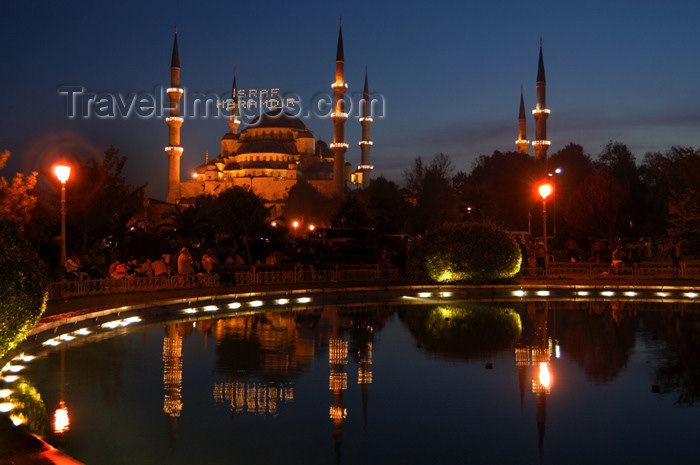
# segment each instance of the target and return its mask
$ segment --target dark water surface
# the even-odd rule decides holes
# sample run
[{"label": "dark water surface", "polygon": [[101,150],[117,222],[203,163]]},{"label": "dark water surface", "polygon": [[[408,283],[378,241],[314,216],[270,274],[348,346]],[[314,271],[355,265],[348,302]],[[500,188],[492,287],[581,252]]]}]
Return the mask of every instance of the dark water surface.
[{"label": "dark water surface", "polygon": [[[145,325],[109,331],[95,329],[90,336],[49,349],[27,365],[19,381],[27,393],[28,426],[51,443],[86,464],[422,464],[494,463],[513,464],[691,463],[700,458],[700,409],[700,318],[696,304],[627,304],[612,302],[514,302],[417,305],[369,304],[358,306],[328,306],[298,311],[274,311],[220,318]],[[71,423],[65,432],[54,433],[54,414],[63,401]]]}]

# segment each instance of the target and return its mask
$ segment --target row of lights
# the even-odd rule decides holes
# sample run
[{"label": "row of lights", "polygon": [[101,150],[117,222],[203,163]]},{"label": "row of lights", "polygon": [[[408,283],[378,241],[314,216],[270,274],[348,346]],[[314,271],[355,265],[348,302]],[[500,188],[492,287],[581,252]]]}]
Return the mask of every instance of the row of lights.
[{"label": "row of lights", "polygon": [[[593,297],[597,295],[604,297],[624,297],[633,298],[639,296],[638,292],[630,290],[617,292],[609,290],[595,291],[579,290],[574,292],[574,297]],[[550,290],[541,290],[531,291],[530,295],[526,290],[520,289],[512,291],[512,295],[520,298],[532,295],[539,297],[548,297],[552,295]],[[438,297],[445,298],[452,297],[454,293],[447,291],[442,291],[438,292],[421,292],[417,293],[417,298],[424,298]],[[698,293],[690,291],[688,292],[683,292],[681,296],[688,299],[695,299],[699,297]],[[661,291],[656,291],[653,296],[664,298],[668,298],[672,296],[671,292]],[[409,299],[413,297],[404,295],[403,299]]]},{"label": "row of lights", "polygon": [[[575,291],[574,295],[578,297],[591,297],[595,295],[595,292],[582,290]],[[636,291],[621,291],[618,295],[626,297],[635,297],[639,295]],[[617,295],[615,291],[605,290],[603,291],[599,291],[599,295],[605,297],[613,297]],[[550,290],[539,290],[534,292],[537,297],[546,297],[550,296]],[[518,297],[524,297],[528,295],[526,290],[519,289],[512,292],[512,295]],[[693,300],[699,296],[696,292],[686,292],[681,294],[682,296]],[[667,298],[671,296],[670,292],[659,291],[654,293],[655,297]]]},{"label": "row of lights", "polygon": [[[84,337],[93,333],[87,328],[82,328],[75,331],[61,335],[57,337],[49,339],[43,342],[42,345],[51,347],[55,347],[59,345],[63,342],[69,342],[79,337]],[[125,327],[142,321],[140,317],[135,316],[124,319],[120,319],[107,322],[100,325],[100,328],[107,330],[111,330]]]},{"label": "row of lights", "polygon": [[[26,367],[21,363],[27,363],[33,360],[35,357],[23,354],[20,354],[7,363],[0,371],[0,381],[3,381],[5,385],[9,385],[15,382],[20,377],[16,375]],[[2,388],[0,391],[0,413],[10,413],[16,406],[9,398],[14,392],[14,390],[9,388]],[[16,427],[27,421],[23,416],[15,415],[10,415],[10,419]]]},{"label": "row of lights", "polygon": [[[215,312],[223,309],[226,310],[238,310],[245,307],[256,308],[264,306],[265,302],[261,300],[253,300],[246,302],[232,302],[223,306],[213,305],[213,304],[198,308],[188,307],[181,312],[188,315],[196,314],[201,312],[206,313]],[[277,298],[279,299],[274,299],[273,304],[278,306],[291,304],[293,299],[283,298]],[[311,302],[311,297],[300,297],[295,299],[294,299],[297,304],[307,304]]]}]

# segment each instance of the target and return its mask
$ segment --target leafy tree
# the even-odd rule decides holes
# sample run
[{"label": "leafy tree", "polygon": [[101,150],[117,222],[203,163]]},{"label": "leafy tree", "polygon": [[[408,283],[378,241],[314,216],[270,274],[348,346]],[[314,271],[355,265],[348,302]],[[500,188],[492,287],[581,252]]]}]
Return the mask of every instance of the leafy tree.
[{"label": "leafy tree", "polygon": [[[32,192],[36,184],[38,172],[33,172],[30,176],[25,176],[18,172],[13,179],[8,182],[4,177],[0,177],[0,217],[4,220],[17,224],[21,232],[31,219],[31,214],[37,203],[37,198]],[[10,156],[10,152],[6,150],[0,153],[0,171],[4,168]]]},{"label": "leafy tree", "polygon": [[700,153],[697,149],[686,147],[673,147],[667,154],[663,155],[659,153],[648,157],[647,165],[654,182],[657,193],[661,197],[667,199],[668,219],[668,230],[672,235],[685,240],[686,246],[691,248],[694,254],[700,252],[698,241],[700,236],[700,188],[697,183],[700,178]]},{"label": "leafy tree", "polygon": [[250,250],[250,240],[254,235],[262,232],[266,229],[269,212],[263,199],[251,191],[247,187],[233,186],[214,198],[214,225],[220,237],[225,238],[241,238],[245,248],[248,262],[251,266],[253,262]]},{"label": "leafy tree", "polygon": [[163,220],[158,229],[159,234],[168,239],[177,241],[179,246],[191,245],[198,243],[204,239],[213,226],[213,222],[207,210],[204,206],[203,196],[196,199],[194,204],[187,206],[178,205],[163,213]]},{"label": "leafy tree", "polygon": [[286,201],[284,216],[288,219],[303,219],[305,223],[312,223],[318,225],[329,225],[331,221],[332,212],[336,207],[336,203],[332,200],[327,198],[309,183],[302,180],[290,188]]},{"label": "leafy tree", "polygon": [[627,188],[634,188],[639,182],[639,174],[634,156],[627,146],[623,143],[610,141],[599,155],[595,167],[598,169],[605,171],[613,176]]},{"label": "leafy tree", "polygon": [[[123,240],[128,220],[141,205],[141,193],[145,186],[134,187],[127,184],[122,172],[128,157],[119,156],[119,150],[111,145],[104,153],[104,157],[100,160],[93,158],[85,160],[75,157],[70,161],[72,168],[66,199],[69,214],[66,219],[67,224],[80,232],[81,243],[77,248],[84,252],[95,243],[110,235],[114,236],[117,241]],[[58,182],[53,175],[49,177],[56,187]],[[73,233],[68,237],[76,237]]]},{"label": "leafy tree", "polygon": [[0,357],[16,346],[36,324],[45,310],[48,296],[48,282],[46,271],[35,252],[24,240],[17,223],[2,221],[0,225]]},{"label": "leafy tree", "polygon": [[562,149],[552,155],[549,159],[549,172],[552,176],[550,178],[554,186],[554,194],[552,206],[552,222],[557,221],[558,237],[564,237],[568,236],[566,229],[560,226],[566,225],[565,218],[565,209],[571,195],[587,176],[593,172],[593,163],[590,157],[584,150],[582,146],[574,143],[570,143]]},{"label": "leafy tree", "polygon": [[360,195],[354,195],[350,194],[345,198],[336,212],[333,217],[333,223],[339,226],[353,228],[374,227],[365,199]]},{"label": "leafy tree", "polygon": [[540,170],[536,167],[534,157],[516,152],[506,152],[494,151],[492,155],[481,155],[473,165],[471,173],[463,180],[459,182],[460,192],[459,197],[470,204],[461,206],[462,211],[469,205],[479,221],[489,221],[512,230],[526,229],[528,212],[535,211],[536,200],[532,193],[535,186],[541,181]]},{"label": "leafy tree", "polygon": [[598,170],[588,176],[572,195],[566,208],[566,219],[573,232],[581,237],[606,238],[612,246],[615,240],[623,229],[623,225],[628,221],[629,215],[628,203],[629,199],[628,193],[617,180],[616,178],[604,171]]},{"label": "leafy tree", "polygon": [[408,213],[409,205],[405,200],[403,195],[398,186],[393,182],[388,180],[382,176],[372,180],[369,186],[364,192],[367,202],[367,206],[372,223],[378,232],[386,234],[400,233],[407,232],[409,227],[409,220]]},{"label": "leafy tree", "polygon": [[412,215],[414,232],[423,233],[429,226],[449,221],[454,221],[458,215],[458,204],[457,197],[451,182],[453,167],[448,155],[438,153],[433,159],[429,165],[425,167],[420,156],[416,159],[412,167],[404,172],[405,185],[415,200],[415,207]]}]

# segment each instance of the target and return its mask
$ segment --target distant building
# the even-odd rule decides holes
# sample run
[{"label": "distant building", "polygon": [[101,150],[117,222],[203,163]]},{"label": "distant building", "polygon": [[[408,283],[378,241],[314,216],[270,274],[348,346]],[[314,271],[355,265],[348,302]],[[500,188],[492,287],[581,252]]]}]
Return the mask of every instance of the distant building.
[{"label": "distant building", "polygon": [[188,204],[196,197],[203,194],[215,195],[235,185],[246,186],[266,200],[273,217],[282,214],[288,191],[300,180],[306,181],[327,197],[342,197],[348,188],[368,187],[372,167],[369,162],[369,150],[372,144],[369,138],[370,112],[369,95],[366,72],[363,100],[363,116],[359,119],[362,126],[361,164],[354,173],[344,157],[349,144],[345,143],[344,128],[348,115],[344,110],[344,95],[348,87],[344,80],[344,57],[341,25],[338,38],[335,79],[331,87],[334,94],[334,110],[331,115],[334,128],[333,142],[329,145],[317,139],[300,119],[286,112],[278,105],[254,119],[243,129],[239,131],[240,106],[235,74],[233,81],[228,132],[221,138],[221,153],[210,161],[207,155],[204,163],[196,168],[190,180],[180,180],[180,158],[183,152],[180,137],[180,128],[184,120],[180,115],[180,100],[184,91],[180,87],[180,74],[177,33],[174,40],[171,68],[171,86],[168,90],[171,105],[170,116],[166,119],[169,129],[169,144],[165,149],[169,161],[167,202],[174,204]]},{"label": "distant building", "polygon": [[[537,77],[536,84],[536,105],[532,112],[535,119],[535,139],[531,143],[535,151],[535,156],[537,161],[546,162],[547,158],[547,152],[551,143],[547,138],[546,124],[550,111],[546,106],[546,83],[541,40],[540,41],[540,46]],[[521,94],[518,125],[518,138],[515,142],[518,148],[519,153],[526,154],[530,143],[527,139],[526,130],[526,122],[524,101],[521,86]]]}]

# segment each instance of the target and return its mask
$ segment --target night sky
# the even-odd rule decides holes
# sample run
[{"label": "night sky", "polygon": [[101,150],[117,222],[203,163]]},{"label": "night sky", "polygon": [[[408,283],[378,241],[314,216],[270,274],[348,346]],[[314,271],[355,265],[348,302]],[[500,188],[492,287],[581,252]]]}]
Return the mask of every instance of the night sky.
[{"label": "night sky", "polygon": [[[699,147],[700,117],[700,2],[627,0],[578,2],[510,0],[506,1],[449,3],[431,2],[311,1],[127,2],[4,2],[0,9],[0,55],[3,65],[0,147],[14,153],[3,177],[48,166],[62,153],[97,157],[112,143],[127,157],[126,180],[135,186],[148,182],[147,194],[163,200],[166,194],[168,129],[162,117],[67,117],[67,97],[58,93],[62,86],[82,86],[86,92],[123,96],[152,94],[160,87],[168,87],[174,26],[178,28],[182,86],[190,93],[230,94],[234,67],[240,89],[279,89],[280,94],[299,95],[303,111],[317,98],[329,93],[334,74],[338,21],[342,15],[347,93],[361,92],[367,65],[371,95],[385,103],[385,115],[375,117],[371,130],[373,177],[383,175],[400,183],[403,171],[419,155],[429,159],[440,151],[450,156],[456,169],[468,172],[478,155],[515,149],[521,84],[528,116],[528,139],[534,139],[535,84],[540,36],[542,40],[547,82],[548,130],[551,154],[574,141],[595,157],[609,140],[625,142],[641,162],[645,152],[667,150],[674,145]],[[206,150],[211,158],[219,154],[221,136],[228,131],[225,118],[186,118],[182,128],[182,178],[203,162]],[[358,166],[360,129],[355,112],[346,123],[347,160]],[[314,116],[302,119],[317,138],[332,142],[332,120]]]}]

